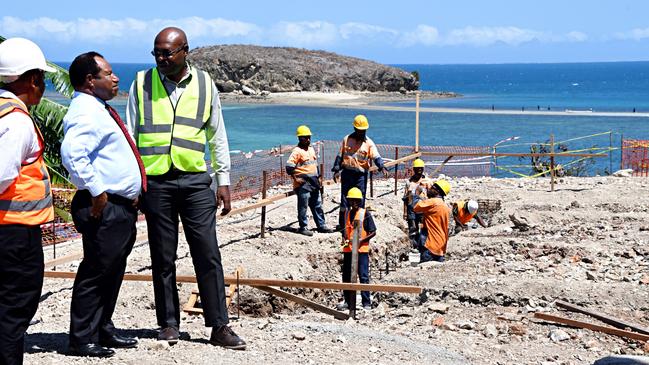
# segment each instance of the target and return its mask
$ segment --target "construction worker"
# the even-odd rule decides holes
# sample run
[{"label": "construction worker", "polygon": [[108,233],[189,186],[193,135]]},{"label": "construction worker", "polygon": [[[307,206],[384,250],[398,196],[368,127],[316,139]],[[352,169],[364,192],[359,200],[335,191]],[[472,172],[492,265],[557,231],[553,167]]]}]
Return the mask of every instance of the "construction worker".
[{"label": "construction worker", "polygon": [[335,183],[340,177],[341,187],[341,203],[339,215],[339,229],[344,228],[343,217],[344,219],[344,213],[350,206],[346,199],[347,192],[353,187],[357,187],[362,193],[361,207],[365,207],[365,195],[369,169],[372,160],[380,170],[385,174],[389,172],[384,166],[383,161],[374,142],[366,135],[369,124],[368,119],[363,115],[357,115],[353,121],[354,132],[343,139],[340,151],[335,160],[332,170]]},{"label": "construction worker", "polygon": [[297,128],[296,135],[298,138],[298,144],[292,151],[286,163],[286,173],[291,176],[293,183],[293,187],[297,196],[299,233],[308,236],[312,236],[313,232],[307,229],[308,222],[307,217],[307,206],[310,208],[314,218],[318,232],[323,233],[331,233],[335,230],[328,228],[325,224],[325,219],[320,196],[320,183],[319,179],[320,175],[315,151],[310,144],[312,134],[308,126],[302,125]]},{"label": "construction worker", "polygon": [[453,216],[455,223],[455,233],[459,233],[460,231],[468,229],[467,223],[474,219],[484,228],[488,227],[483,220],[478,214],[479,205],[477,201],[473,200],[465,201],[461,200],[453,203],[452,208]]},{"label": "construction worker", "polygon": [[[247,345],[228,325],[223,269],[216,234],[216,214],[219,202],[223,203],[222,216],[230,212],[230,163],[228,143],[218,90],[208,73],[187,64],[189,46],[185,32],[175,27],[168,27],[160,31],[155,38],[152,53],[157,67],[138,72],[130,90],[127,108],[127,120],[143,160],[147,176],[147,191],[142,194],[141,206],[146,218],[151,255],[156,314],[159,327],[158,340],[174,345],[179,339],[180,313],[175,266],[179,229],[179,216],[182,222],[193,262],[204,313],[205,325],[213,329],[208,343],[230,349],[244,350]],[[209,151],[217,185],[215,193],[210,187],[212,179],[208,172],[205,157],[205,150]]]},{"label": "construction worker", "polygon": [[[372,217],[369,211],[361,207],[363,196],[361,190],[356,187],[351,187],[347,193],[346,197],[350,205],[350,209],[345,211],[344,218],[345,225],[342,233],[343,247],[342,245],[343,255],[342,281],[347,283],[351,282],[352,258],[352,244],[354,232],[354,221],[358,220],[360,227],[360,235],[358,238],[358,275],[360,283],[369,283],[369,263],[370,241],[376,234],[376,228]],[[366,290],[361,293],[363,309],[370,310],[372,307],[370,293]],[[336,307],[340,310],[345,310],[349,308],[352,291],[344,291],[344,301]]]},{"label": "construction worker", "polygon": [[39,104],[45,89],[44,72],[55,72],[55,68],[49,67],[41,50],[35,43],[23,38],[10,38],[0,44],[0,145],[4,146],[0,163],[0,364],[23,364],[24,334],[37,309],[43,284],[44,260],[40,225],[54,219],[50,181],[43,155],[45,147],[43,137],[34,119],[30,116],[28,107]]},{"label": "construction worker", "polygon": [[[447,181],[442,179],[434,182],[427,180],[422,182],[414,198],[415,204],[413,209],[415,213],[419,213],[423,214],[423,225],[419,237],[420,262],[434,261],[443,262],[446,251],[449,234],[448,230],[449,224],[450,209],[444,201],[444,197],[449,194],[452,185]],[[425,190],[427,199],[422,199],[418,193]]]},{"label": "construction worker", "polygon": [[425,179],[424,171],[425,165],[424,161],[420,159],[415,159],[412,165],[413,175],[409,178],[404,190],[404,195],[402,199],[406,208],[406,217],[409,233],[409,237],[414,238],[418,235],[419,229],[419,225],[421,222],[422,216],[421,214],[417,214],[413,211],[414,201],[414,196],[419,185],[422,180]]}]

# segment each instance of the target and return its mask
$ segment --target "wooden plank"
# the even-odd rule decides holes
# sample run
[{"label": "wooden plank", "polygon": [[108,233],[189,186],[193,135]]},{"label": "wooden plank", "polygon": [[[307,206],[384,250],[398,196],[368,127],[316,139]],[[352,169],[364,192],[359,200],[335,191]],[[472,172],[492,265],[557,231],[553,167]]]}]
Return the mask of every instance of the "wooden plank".
[{"label": "wooden plank", "polygon": [[449,155],[432,173],[428,176],[432,176],[431,177],[438,173],[448,161],[449,161],[454,157],[453,155]]},{"label": "wooden plank", "polygon": [[589,310],[589,309],[563,301],[558,300],[554,302],[557,306],[568,310],[574,312],[585,314],[595,318],[613,326],[622,329],[628,328],[636,332],[649,335],[649,329],[639,326],[635,324],[629,323],[604,314]]},{"label": "wooden plank", "polygon": [[[418,152],[413,154],[388,162],[384,164],[384,167],[388,168],[401,163],[409,161],[415,159],[419,157],[423,154],[422,152]],[[378,167],[377,166],[373,166],[367,171],[372,172],[378,171]]]},{"label": "wooden plank", "polygon": [[54,259],[46,261],[45,260],[44,266],[45,268],[49,268],[83,258],[84,254],[83,252],[76,252],[71,254]]},{"label": "wooden plank", "polygon": [[337,319],[345,320],[349,318],[347,314],[330,308],[309,300],[287,292],[277,289],[265,286],[252,286],[255,288],[272,294],[297,303],[326,314],[333,315]]},{"label": "wooden plank", "polygon": [[598,332],[600,332],[641,341],[649,341],[649,335],[642,334],[634,332],[622,330],[614,328],[592,324],[587,322],[579,321],[574,320],[549,314],[536,312],[534,317],[547,321],[564,324],[573,327],[587,329]]},{"label": "wooden plank", "polygon": [[607,157],[607,154],[597,154],[575,153],[564,152],[551,154],[553,153],[498,153],[486,152],[482,153],[476,152],[477,153],[467,152],[419,152],[425,156],[447,156],[451,155],[456,156],[495,156],[500,157],[504,156],[519,157],[529,157],[533,156],[537,157],[547,157],[553,155],[556,157]]},{"label": "wooden plank", "polygon": [[[392,292],[420,294],[424,288],[418,286],[380,284],[370,284],[350,283],[311,281],[288,280],[257,278],[239,278],[239,284],[249,286],[297,287],[302,288],[341,290],[370,291],[375,292]],[[46,271],[43,277],[74,279],[76,272]],[[123,280],[128,281],[152,281],[152,275],[134,274],[125,274]],[[176,282],[191,283],[196,283],[196,276],[176,276]],[[225,276],[225,284],[232,285],[236,285],[237,281],[237,277]]]},{"label": "wooden plank", "polygon": [[[49,268],[66,263],[73,261],[78,260],[83,258],[83,251],[79,251],[62,257],[46,261],[45,260],[44,267]],[[145,234],[141,234],[136,237],[136,244],[141,243],[148,240],[148,236],[145,232]],[[136,247],[138,246],[133,246]]]},{"label": "wooden plank", "polygon": [[255,209],[269,205],[273,204],[277,201],[284,199],[293,195],[295,195],[295,191],[291,191],[273,196],[259,201],[250,205],[244,207],[233,209],[225,216],[217,215],[217,219],[221,219],[232,216],[236,215]]}]

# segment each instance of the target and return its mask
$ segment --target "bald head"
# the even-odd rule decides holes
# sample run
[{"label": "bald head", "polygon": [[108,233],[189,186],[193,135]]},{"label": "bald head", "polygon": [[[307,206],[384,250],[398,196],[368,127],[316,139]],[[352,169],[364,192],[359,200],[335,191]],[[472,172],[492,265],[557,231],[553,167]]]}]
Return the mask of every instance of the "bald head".
[{"label": "bald head", "polygon": [[174,27],[167,27],[160,31],[157,35],[154,41],[154,48],[153,52],[158,70],[164,75],[174,81],[179,82],[186,73],[187,69],[186,58],[188,54],[188,46],[186,34],[181,29]]},{"label": "bald head", "polygon": [[167,27],[160,31],[155,38],[154,43],[175,43],[177,42],[181,44],[187,44],[187,38],[185,33],[182,29],[175,27]]}]

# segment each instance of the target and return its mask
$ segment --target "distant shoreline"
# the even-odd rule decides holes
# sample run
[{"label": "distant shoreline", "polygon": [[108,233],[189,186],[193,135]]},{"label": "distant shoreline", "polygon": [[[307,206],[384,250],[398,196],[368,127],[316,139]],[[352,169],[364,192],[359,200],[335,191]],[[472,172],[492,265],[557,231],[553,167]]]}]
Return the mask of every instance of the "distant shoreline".
[{"label": "distant shoreline", "polygon": [[[274,105],[335,108],[350,108],[364,110],[371,110],[415,112],[416,108],[411,106],[376,105],[378,103],[401,102],[415,101],[416,97],[414,92],[403,94],[399,93],[381,92],[370,93],[366,92],[334,92],[330,93],[318,92],[299,92],[295,93],[271,93],[264,96],[246,96],[238,94],[220,93],[221,100],[224,105]],[[445,107],[420,107],[420,113],[453,113],[476,114],[513,115],[573,116],[637,117],[649,117],[649,113],[579,110],[538,110],[530,109],[525,111],[518,109],[461,108]],[[441,99],[462,97],[462,95],[449,92],[438,92],[422,91],[420,95],[421,100]]]}]

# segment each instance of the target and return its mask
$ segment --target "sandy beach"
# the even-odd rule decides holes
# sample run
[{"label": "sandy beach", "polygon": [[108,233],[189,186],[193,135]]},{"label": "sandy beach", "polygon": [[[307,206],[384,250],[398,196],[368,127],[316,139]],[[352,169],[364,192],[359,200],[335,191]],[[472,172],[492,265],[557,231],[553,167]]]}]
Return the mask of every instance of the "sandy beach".
[{"label": "sandy beach", "polygon": [[[410,112],[415,112],[416,108],[412,106],[381,105],[381,103],[415,102],[416,96],[413,92],[407,94],[383,92],[374,93],[364,92],[299,92],[295,93],[271,93],[263,95],[250,96],[228,93],[220,93],[221,99],[224,105],[267,104],[295,106],[303,106],[341,108],[351,108],[365,110],[376,110]],[[454,113],[477,114],[514,115],[574,116],[636,117],[649,117],[649,113],[615,112],[584,110],[545,110],[493,109],[433,107],[420,107],[420,113]],[[461,95],[449,92],[435,92],[423,91],[420,95],[421,100],[427,100],[462,97]]]}]

